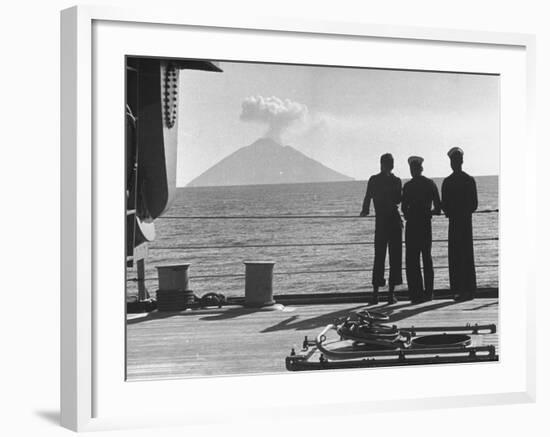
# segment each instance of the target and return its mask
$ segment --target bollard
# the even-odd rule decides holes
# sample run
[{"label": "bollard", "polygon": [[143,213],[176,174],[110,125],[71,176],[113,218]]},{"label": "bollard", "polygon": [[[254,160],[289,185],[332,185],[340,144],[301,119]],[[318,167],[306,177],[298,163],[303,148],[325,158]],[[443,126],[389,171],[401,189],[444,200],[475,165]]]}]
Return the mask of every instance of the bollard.
[{"label": "bollard", "polygon": [[273,282],[273,274],[274,262],[268,261],[260,261],[256,262],[244,262],[245,266],[245,298],[244,307],[261,307],[274,305],[272,284]]},{"label": "bollard", "polygon": [[177,265],[157,266],[158,273],[159,289],[157,292],[157,307],[158,311],[164,311],[171,312],[184,310],[194,303],[194,294],[188,287],[189,285],[188,272],[190,264],[181,264]]},{"label": "bollard", "polygon": [[159,290],[187,290],[189,285],[188,272],[190,264],[186,263],[187,264],[157,266],[159,285]]}]

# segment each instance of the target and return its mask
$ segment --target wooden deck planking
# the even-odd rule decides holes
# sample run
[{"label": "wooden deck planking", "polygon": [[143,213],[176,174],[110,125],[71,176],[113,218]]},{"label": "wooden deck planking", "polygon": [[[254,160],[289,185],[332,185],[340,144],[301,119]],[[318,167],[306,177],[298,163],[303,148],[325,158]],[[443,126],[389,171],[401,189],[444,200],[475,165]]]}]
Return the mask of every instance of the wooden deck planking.
[{"label": "wooden deck planking", "polygon": [[[313,339],[321,329],[336,318],[346,316],[351,311],[362,309],[365,305],[349,303],[338,304],[299,305],[288,307],[283,311],[264,311],[233,307],[189,311],[178,313],[153,313],[146,317],[129,320],[127,327],[127,375],[129,380],[157,379],[196,376],[285,372],[285,358],[293,346],[299,349],[305,335]],[[498,323],[498,299],[477,299],[473,301],[459,303],[449,300],[437,300],[418,305],[402,302],[389,306],[381,304],[376,308],[389,314],[391,322],[401,327],[453,325]],[[498,348],[498,334],[483,335],[483,344],[494,344]]]}]

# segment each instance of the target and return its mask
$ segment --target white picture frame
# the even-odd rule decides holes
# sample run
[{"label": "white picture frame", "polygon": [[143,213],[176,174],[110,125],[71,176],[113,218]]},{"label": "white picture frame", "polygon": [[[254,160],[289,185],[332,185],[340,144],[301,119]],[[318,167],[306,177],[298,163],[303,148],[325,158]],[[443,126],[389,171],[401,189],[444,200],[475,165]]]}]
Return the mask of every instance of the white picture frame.
[{"label": "white picture frame", "polygon": [[[537,153],[533,133],[535,40],[533,35],[374,25],[362,23],[295,21],[272,18],[227,19],[214,15],[195,17],[191,11],[128,10],[104,7],[78,6],[61,12],[61,221],[61,424],[77,431],[168,424],[195,424],[205,420],[220,423],[232,420],[232,409],[222,412],[213,419],[211,414],[201,413],[200,407],[210,400],[203,394],[215,389],[220,393],[212,408],[232,400],[225,395],[240,387],[239,408],[252,411],[259,421],[274,416],[320,415],[408,409],[449,407],[528,402],[535,399],[535,339],[529,333],[535,330],[534,295],[536,291],[534,267],[526,264],[524,273],[516,280],[505,266],[522,262],[514,252],[534,248],[536,211],[524,209],[516,211],[508,207],[518,195],[525,202],[534,199],[536,175],[523,165]],[[183,29],[186,36],[196,34],[198,43],[187,57],[197,56],[203,49],[213,55],[216,40],[201,43],[202,36],[210,33],[233,31],[235,39],[261,33],[271,42],[281,39],[309,40],[328,39],[336,44],[383,44],[389,49],[400,44],[403,57],[379,62],[393,68],[448,69],[452,60],[435,57],[421,65],[406,57],[405,47],[428,45],[438,54],[452,46],[461,52],[452,63],[479,50],[478,54],[462,65],[480,65],[480,73],[489,70],[511,78],[504,91],[502,148],[516,141],[523,143],[522,156],[514,161],[510,154],[503,153],[501,165],[501,236],[506,236],[501,245],[502,359],[498,367],[484,366],[478,390],[435,386],[422,393],[414,384],[402,387],[402,397],[397,391],[382,396],[364,372],[296,375],[275,375],[127,383],[120,376],[119,362],[125,351],[120,335],[123,316],[124,295],[116,295],[118,285],[113,285],[116,304],[106,305],[104,283],[120,284],[117,268],[123,272],[123,260],[112,271],[103,269],[104,263],[112,261],[103,256],[109,245],[117,246],[117,228],[105,231],[108,221],[103,212],[112,208],[123,210],[123,196],[104,197],[108,187],[117,186],[117,158],[108,164],[97,147],[103,135],[111,135],[111,126],[99,120],[105,115],[97,110],[105,101],[96,93],[99,82],[105,80],[106,59],[114,59],[116,80],[107,86],[119,100],[123,61],[119,53],[142,55],[175,56],[170,45],[161,47],[154,40]],[[357,381],[361,378],[373,388],[368,395],[358,389],[344,401],[322,401],[314,394],[321,377],[329,392],[351,376]],[[284,394],[296,383],[311,390],[311,398],[285,404]],[[506,287],[523,290],[516,307],[516,319],[511,321],[506,299]],[[142,409],[128,402],[138,392],[155,400],[156,408]],[[228,59],[244,56],[248,60],[257,60],[259,47],[242,45]],[[444,380],[450,372],[463,372],[459,365],[430,370],[430,378]],[[109,52],[105,49],[105,39],[114,35],[132,43],[131,53],[116,41]],[[514,163],[518,170],[519,186],[513,187],[506,178]],[[510,232],[519,222],[528,223],[523,239]],[[194,396],[194,405],[174,394],[183,388]],[[280,59],[272,45],[262,60]],[[503,58],[493,68],[485,50]],[[408,369],[392,369],[393,375],[408,378]],[[258,390],[270,392],[270,399],[257,399]],[[112,122],[113,130],[124,116],[122,110]],[[503,371],[491,382],[490,372],[497,373],[511,363],[510,369]],[[147,29],[147,39],[140,40],[138,28]],[[426,375],[426,368],[413,370],[420,379]],[[288,52],[287,56],[296,62],[301,54]],[[463,378],[477,370],[471,366],[467,366]],[[376,376],[383,380],[386,370],[376,370]],[[508,341],[515,341],[518,350],[511,351]],[[113,138],[119,138],[122,124]]]}]

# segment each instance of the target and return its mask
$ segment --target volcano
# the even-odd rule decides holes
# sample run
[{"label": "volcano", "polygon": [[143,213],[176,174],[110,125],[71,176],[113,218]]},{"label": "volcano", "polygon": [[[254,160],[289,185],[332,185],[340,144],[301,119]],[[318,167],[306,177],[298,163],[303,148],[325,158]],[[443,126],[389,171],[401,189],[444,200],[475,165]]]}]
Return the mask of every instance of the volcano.
[{"label": "volcano", "polygon": [[274,184],[306,183],[321,182],[350,181],[354,179],[329,168],[317,161],[307,156],[290,146],[283,146],[271,139],[263,138],[248,146],[242,147],[207,170],[189,183],[187,187]]}]

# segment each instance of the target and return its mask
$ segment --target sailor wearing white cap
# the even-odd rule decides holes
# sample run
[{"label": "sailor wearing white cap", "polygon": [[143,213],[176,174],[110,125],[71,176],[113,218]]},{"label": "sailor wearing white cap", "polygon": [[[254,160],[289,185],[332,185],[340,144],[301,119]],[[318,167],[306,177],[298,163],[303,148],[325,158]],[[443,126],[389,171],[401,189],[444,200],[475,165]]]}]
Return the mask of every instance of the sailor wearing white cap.
[{"label": "sailor wearing white cap", "polygon": [[[432,215],[441,213],[440,199],[437,187],[433,181],[422,175],[424,158],[417,156],[410,156],[408,160],[412,179],[403,185],[402,210],[406,220],[405,240],[406,244],[406,273],[410,302],[417,303],[433,299],[434,277],[433,263],[431,255],[432,237],[432,228],[431,223]],[[423,275],[419,264],[422,257]]]},{"label": "sailor wearing white cap", "polygon": [[449,220],[448,239],[449,274],[451,291],[455,292],[455,300],[469,300],[474,298],[476,287],[476,277],[473,246],[472,214],[477,208],[478,204],[476,183],[473,177],[462,171],[464,151],[459,147],[452,147],[448,153],[453,174],[444,179],[442,187],[442,208]]}]

